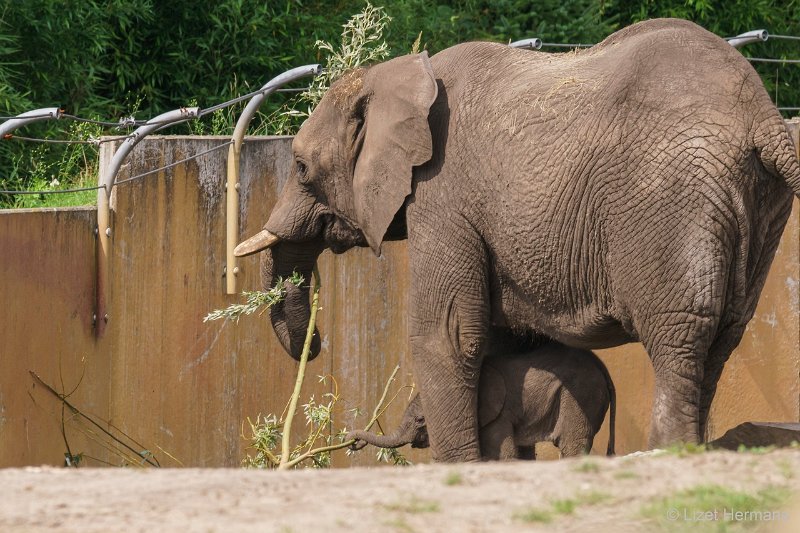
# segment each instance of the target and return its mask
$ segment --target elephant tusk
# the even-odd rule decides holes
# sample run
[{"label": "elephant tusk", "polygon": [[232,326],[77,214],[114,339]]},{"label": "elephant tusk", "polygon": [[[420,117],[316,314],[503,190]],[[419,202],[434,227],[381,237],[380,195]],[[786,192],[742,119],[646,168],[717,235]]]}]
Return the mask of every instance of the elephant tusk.
[{"label": "elephant tusk", "polygon": [[259,252],[272,246],[279,242],[281,239],[277,235],[273,234],[267,230],[262,230],[262,231],[236,246],[234,250],[234,255],[238,257],[247,256]]}]

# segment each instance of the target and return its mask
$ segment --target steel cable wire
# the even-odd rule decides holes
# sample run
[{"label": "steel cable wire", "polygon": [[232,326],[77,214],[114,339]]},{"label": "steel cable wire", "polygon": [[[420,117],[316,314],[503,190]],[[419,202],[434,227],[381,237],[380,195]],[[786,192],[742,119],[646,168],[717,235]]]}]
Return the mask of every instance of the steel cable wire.
[{"label": "steel cable wire", "polygon": [[[140,179],[153,174],[172,168],[189,161],[219,150],[230,145],[234,141],[228,141],[219,145],[161,167],[121,180],[115,182],[114,186]],[[40,190],[39,191],[21,190],[0,190],[0,194],[17,195],[32,195],[63,194],[103,189],[105,189],[105,184],[96,186],[68,189]]]},{"label": "steel cable wire", "polygon": [[94,186],[68,189],[38,190],[0,190],[0,194],[15,195],[39,195],[62,194],[72,193],[96,190],[105,188],[105,185]]},{"label": "steel cable wire", "polygon": [[749,61],[754,62],[776,63],[789,64],[800,64],[800,59],[778,59],[768,58],[750,57],[746,57]]},{"label": "steel cable wire", "polygon": [[174,162],[159,168],[155,169],[121,180],[116,181],[114,185],[116,186],[125,183],[140,179],[149,175],[158,173],[164,170],[172,168],[186,162],[221,149],[226,147],[233,143],[233,141],[226,141],[226,142],[188,157]]}]

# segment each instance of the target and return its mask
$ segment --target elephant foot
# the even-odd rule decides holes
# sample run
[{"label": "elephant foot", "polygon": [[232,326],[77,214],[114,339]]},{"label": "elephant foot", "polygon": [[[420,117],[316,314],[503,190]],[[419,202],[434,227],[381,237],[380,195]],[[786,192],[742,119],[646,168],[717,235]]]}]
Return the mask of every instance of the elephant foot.
[{"label": "elephant foot", "polygon": [[696,402],[683,401],[657,392],[652,415],[650,433],[648,444],[649,449],[661,449],[675,445],[688,444],[696,444],[700,443],[699,424],[699,407]]}]

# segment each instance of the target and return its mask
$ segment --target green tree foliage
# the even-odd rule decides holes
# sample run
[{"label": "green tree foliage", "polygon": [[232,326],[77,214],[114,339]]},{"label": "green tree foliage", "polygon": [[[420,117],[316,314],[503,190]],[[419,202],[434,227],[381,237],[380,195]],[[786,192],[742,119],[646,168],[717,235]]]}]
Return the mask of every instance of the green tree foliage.
[{"label": "green tree foliage", "polygon": [[310,55],[315,39],[337,35],[339,27],[351,13],[342,13],[342,17],[331,18],[325,2],[293,0],[222,0],[213,2],[138,0],[0,0],[5,5],[0,12],[0,42],[9,41],[13,50],[3,51],[16,72],[25,72],[24,85],[37,105],[64,105],[73,113],[97,112],[108,118],[127,111],[132,101],[141,100],[141,113],[149,116],[180,106],[194,96],[203,106],[216,103],[229,94],[232,80],[239,80],[259,86],[271,77],[291,67],[315,61]]},{"label": "green tree foliage", "polygon": [[422,46],[433,53],[457,43],[472,40],[487,40],[506,42],[535,36],[549,42],[597,42],[616,29],[615,19],[605,15],[606,2],[595,0],[463,0],[433,2],[426,0],[401,0],[396,2],[386,3],[387,13],[394,19],[388,30],[388,38],[395,54],[407,53],[410,45],[422,31]]},{"label": "green tree foliage", "polygon": [[[35,0],[0,0],[0,106],[5,116],[38,107],[64,106],[69,113],[115,120],[138,109],[137,118],[144,119],[193,102],[205,108],[253,89],[289,68],[325,59],[316,41],[339,42],[343,24],[367,4],[363,0]],[[535,36],[547,42],[595,43],[622,26],[647,18],[667,16],[689,19],[724,37],[763,27],[773,34],[800,35],[800,0],[393,0],[389,2],[372,1],[392,18],[384,34],[392,56],[408,53],[419,36],[421,48],[433,53],[458,42],[479,39],[503,42]],[[30,188],[37,162],[32,160],[30,143],[0,141],[0,189]],[[800,65],[754,63],[774,99],[782,106],[800,106]],[[742,48],[744,55],[773,58],[800,58],[800,41],[774,40]],[[62,123],[28,126],[23,135],[63,138],[70,134]],[[64,158],[64,147],[51,146],[36,153],[51,163]],[[275,95],[266,103],[265,115],[282,108],[288,97]],[[18,203],[14,198],[0,196],[0,206]],[[189,133],[187,126],[174,132]]]},{"label": "green tree foliage", "polygon": [[153,20],[149,10],[149,1],[113,0],[109,1],[5,0],[2,12],[2,25],[3,37],[16,44],[16,51],[8,56],[18,74],[24,74],[23,85],[35,105],[48,106],[64,105],[74,112],[93,110],[108,112],[109,106],[114,106],[113,93],[109,91],[109,80],[119,74],[120,67],[134,50],[125,42],[125,32],[130,29],[147,25]]}]

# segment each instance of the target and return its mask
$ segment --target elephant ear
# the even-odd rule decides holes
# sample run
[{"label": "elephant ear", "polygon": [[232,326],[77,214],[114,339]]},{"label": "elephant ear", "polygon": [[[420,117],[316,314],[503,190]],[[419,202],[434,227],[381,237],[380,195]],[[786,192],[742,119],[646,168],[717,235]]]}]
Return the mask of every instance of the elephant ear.
[{"label": "elephant ear", "polygon": [[505,381],[501,372],[495,369],[489,362],[485,362],[481,370],[478,399],[478,417],[479,427],[484,427],[498,418],[504,409],[507,393]]},{"label": "elephant ear", "polygon": [[427,163],[432,158],[432,139],[428,119],[429,110],[437,96],[438,86],[426,51],[420,54],[404,56],[370,67],[364,75],[359,106],[363,121],[359,135],[361,142],[354,169],[353,185],[355,216],[370,246],[376,255],[380,254],[381,243],[389,225],[411,191],[413,167]]}]

